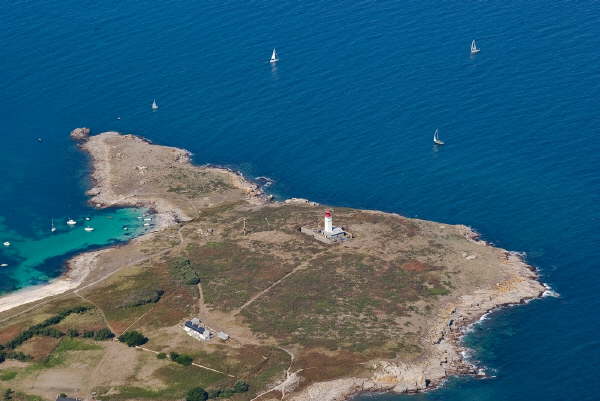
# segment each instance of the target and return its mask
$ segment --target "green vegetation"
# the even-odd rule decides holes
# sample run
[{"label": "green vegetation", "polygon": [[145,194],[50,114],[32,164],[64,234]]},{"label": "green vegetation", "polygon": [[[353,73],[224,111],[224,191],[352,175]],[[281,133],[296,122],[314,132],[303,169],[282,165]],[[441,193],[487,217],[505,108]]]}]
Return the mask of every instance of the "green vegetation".
[{"label": "green vegetation", "polygon": [[193,357],[189,355],[185,354],[180,354],[176,352],[171,352],[169,356],[172,361],[178,363],[182,365],[187,366],[191,365],[193,361]]},{"label": "green vegetation", "polygon": [[159,353],[158,353],[156,357],[158,358],[156,359],[160,359],[163,360],[167,358],[167,355],[165,353],[161,352]]},{"label": "green vegetation", "polygon": [[185,284],[192,285],[197,285],[200,281],[200,275],[195,269],[190,260],[185,258],[180,257],[175,259],[170,262],[171,271],[174,277],[179,280]]},{"label": "green vegetation", "polygon": [[97,350],[101,350],[102,348],[101,346],[94,344],[87,343],[82,341],[71,338],[65,337],[61,341],[54,351],[54,353],[62,353],[68,351],[80,351]]},{"label": "green vegetation", "polygon": [[204,389],[200,387],[196,387],[188,391],[187,395],[186,396],[186,401],[206,401],[208,398],[208,394]]},{"label": "green vegetation", "polygon": [[[325,252],[311,260],[306,269],[297,272],[241,312],[254,332],[267,334],[283,341],[309,346],[323,347],[331,350],[344,349],[355,352],[363,352],[381,348],[398,337],[399,332],[394,319],[407,318],[413,314],[410,308],[413,302],[447,294],[448,290],[440,282],[440,269],[413,259],[403,259],[387,260],[365,252],[346,251],[342,252]],[[327,291],[323,291],[323,283],[327,283]]]},{"label": "green vegetation", "polygon": [[245,382],[240,380],[235,383],[233,387],[229,388],[223,389],[210,390],[207,395],[207,399],[222,398],[229,398],[238,393],[246,393],[249,389],[249,385]]},{"label": "green vegetation", "polygon": [[143,334],[137,331],[130,331],[125,333],[118,337],[119,341],[124,343],[131,347],[139,346],[144,344],[149,340]]},{"label": "green vegetation", "polygon": [[242,305],[255,294],[266,288],[271,284],[293,269],[293,265],[272,254],[268,250],[257,249],[250,251],[232,240],[223,242],[211,242],[202,246],[193,244],[187,247],[187,254],[190,261],[190,265],[206,285],[203,288],[205,302],[223,311],[229,311]]},{"label": "green vegetation", "polygon": [[0,372],[0,380],[3,381],[8,381],[13,379],[17,376],[17,372],[15,371],[7,371],[9,370]]},{"label": "green vegetation", "polygon": [[152,303],[156,303],[160,300],[164,293],[163,289],[151,289],[143,288],[131,292],[129,296],[122,302],[121,307],[133,307],[140,306]]},{"label": "green vegetation", "polygon": [[169,186],[166,192],[170,192],[184,195],[191,199],[211,193],[216,192],[222,192],[233,188],[231,185],[224,181],[223,177],[207,171],[194,171],[179,169],[174,173],[170,174],[166,177],[168,182],[172,183],[176,183]]},{"label": "green vegetation", "polygon": [[85,330],[82,336],[82,337],[86,338],[90,338],[95,340],[98,341],[103,341],[111,339],[115,336],[110,329],[106,328],[105,328],[100,329],[95,331],[93,330]]},{"label": "green vegetation", "polygon": [[101,346],[95,344],[91,344],[69,337],[64,337],[50,355],[43,360],[42,362],[36,363],[28,368],[31,371],[35,371],[41,369],[46,369],[62,365],[65,361],[66,352],[73,351],[91,351],[102,350]]},{"label": "green vegetation", "polygon": [[13,397],[15,393],[11,388],[8,388],[3,394],[3,401],[9,401],[13,400]]},{"label": "green vegetation", "polygon": [[91,309],[91,307],[83,306],[76,306],[62,311],[55,315],[45,320],[41,323],[37,324],[22,332],[11,340],[0,346],[0,354],[4,358],[2,361],[7,358],[11,359],[15,359],[23,361],[30,360],[30,357],[20,352],[4,351],[5,350],[13,350],[35,336],[45,336],[57,338],[64,336],[64,333],[54,328],[50,327],[59,323],[72,314],[78,314],[83,313]]}]

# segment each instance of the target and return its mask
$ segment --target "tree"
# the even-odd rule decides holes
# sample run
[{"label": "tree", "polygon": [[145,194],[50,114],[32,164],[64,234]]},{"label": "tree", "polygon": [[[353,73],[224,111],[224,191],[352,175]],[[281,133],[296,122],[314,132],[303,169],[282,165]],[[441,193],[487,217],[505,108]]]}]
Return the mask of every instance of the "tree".
[{"label": "tree", "polygon": [[102,341],[110,339],[114,337],[114,335],[110,329],[106,328],[99,329],[101,330],[96,331],[94,336],[94,340],[98,341]]},{"label": "tree", "polygon": [[78,337],[80,334],[78,330],[71,328],[67,330],[67,335],[72,338],[74,337]]},{"label": "tree", "polygon": [[200,387],[197,387],[192,389],[187,393],[186,397],[186,401],[206,401],[208,398],[208,394],[204,389]]},{"label": "tree", "polygon": [[3,401],[9,401],[13,400],[14,391],[10,388],[8,388],[3,394]]},{"label": "tree", "polygon": [[180,354],[176,352],[171,352],[170,355],[170,359],[175,362],[185,366],[188,366],[192,364],[193,360],[194,359],[190,356],[185,354]]},{"label": "tree", "polygon": [[237,381],[234,386],[233,389],[236,393],[240,393],[247,392],[249,389],[249,385],[245,382],[241,380],[239,381]]},{"label": "tree", "polygon": [[126,333],[125,333],[118,337],[118,340],[126,344],[130,347],[133,347],[145,344],[149,340],[142,333],[135,331],[131,331]]}]

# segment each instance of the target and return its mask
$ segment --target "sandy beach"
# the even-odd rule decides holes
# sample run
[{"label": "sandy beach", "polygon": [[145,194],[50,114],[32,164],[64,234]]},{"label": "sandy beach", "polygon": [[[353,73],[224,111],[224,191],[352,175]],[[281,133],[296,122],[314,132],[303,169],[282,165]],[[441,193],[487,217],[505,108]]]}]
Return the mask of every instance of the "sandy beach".
[{"label": "sandy beach", "polygon": [[60,276],[46,284],[25,288],[0,297],[0,313],[14,308],[50,297],[62,294],[68,291],[78,288],[89,274],[95,265],[96,257],[106,250],[86,252],[76,256],[67,262],[67,270]]},{"label": "sandy beach", "polygon": [[[114,175],[112,171],[110,139],[120,138],[121,134],[114,132],[107,132],[87,138],[85,136],[79,147],[89,155],[91,163],[90,188],[86,193],[90,196],[89,204],[98,208],[119,207],[145,207],[152,210],[155,224],[153,228],[139,237],[148,236],[180,222],[190,220],[191,210],[168,201],[161,197],[146,196],[133,190],[124,194],[114,193]],[[65,272],[48,283],[24,288],[0,297],[0,313],[21,306],[65,293],[76,289],[82,285],[95,267],[98,257],[111,248],[87,252],[75,256],[67,262]],[[245,192],[256,204],[265,202],[266,198],[257,185],[249,181],[240,174],[229,169],[212,166],[192,166],[190,161],[191,153],[182,149],[162,146],[173,158],[173,162],[194,168],[225,175],[233,186]],[[145,185],[143,164],[146,156],[143,152],[139,152],[140,159],[135,161],[137,163],[135,172],[142,177],[141,186]],[[127,137],[142,148],[150,142],[140,137],[131,135]]]}]

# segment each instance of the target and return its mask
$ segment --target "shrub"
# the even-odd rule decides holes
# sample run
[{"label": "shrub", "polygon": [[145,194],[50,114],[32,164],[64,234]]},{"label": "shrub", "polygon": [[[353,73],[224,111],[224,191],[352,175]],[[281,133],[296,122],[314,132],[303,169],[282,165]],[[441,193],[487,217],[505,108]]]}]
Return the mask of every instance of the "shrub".
[{"label": "shrub", "polygon": [[110,339],[114,337],[115,336],[110,329],[106,328],[99,329],[101,330],[96,331],[93,337],[95,341],[102,341]]},{"label": "shrub", "polygon": [[176,278],[189,285],[197,285],[200,281],[200,277],[198,272],[196,272],[192,263],[189,259],[179,257],[175,259],[170,262],[171,269],[170,269],[172,273]]},{"label": "shrub", "polygon": [[249,385],[245,382],[240,380],[236,382],[232,388],[210,390],[208,393],[208,399],[223,398],[228,398],[232,396],[237,393],[243,393],[249,391]]},{"label": "shrub", "polygon": [[134,292],[129,295],[122,303],[119,307],[133,307],[140,306],[151,303],[157,303],[165,293],[162,289],[142,289]]},{"label": "shrub", "polygon": [[75,329],[71,328],[67,330],[67,335],[72,338],[77,337],[80,335],[79,331]]},{"label": "shrub", "polygon": [[75,314],[82,313],[92,308],[85,306],[78,306],[76,307],[64,310],[40,323],[31,327],[28,329],[22,332],[7,343],[2,347],[8,349],[15,349],[29,339],[36,335],[47,336],[58,338],[65,334],[58,330],[48,327],[59,323],[71,314]]},{"label": "shrub", "polygon": [[246,382],[239,380],[241,381],[237,381],[234,386],[233,389],[236,393],[241,393],[246,392],[249,390],[249,386]]},{"label": "shrub", "polygon": [[166,359],[167,355],[165,353],[161,352],[162,353],[157,354],[157,359]]},{"label": "shrub", "polygon": [[139,346],[145,344],[148,340],[149,339],[139,332],[135,331],[130,331],[118,337],[118,340],[126,344],[130,347]]},{"label": "shrub", "polygon": [[13,400],[13,397],[15,393],[11,388],[8,388],[3,394],[3,401],[9,401]]},{"label": "shrub", "polygon": [[170,359],[175,362],[185,366],[188,366],[192,364],[193,360],[193,358],[189,355],[184,354],[180,354],[176,352],[171,352],[170,355]]},{"label": "shrub", "polygon": [[5,358],[8,359],[13,359],[18,360],[24,362],[31,361],[32,357],[22,352],[13,351],[9,351],[4,354]]},{"label": "shrub", "polygon": [[188,391],[187,395],[186,396],[186,401],[206,401],[208,398],[208,394],[204,389],[200,387],[196,387]]}]

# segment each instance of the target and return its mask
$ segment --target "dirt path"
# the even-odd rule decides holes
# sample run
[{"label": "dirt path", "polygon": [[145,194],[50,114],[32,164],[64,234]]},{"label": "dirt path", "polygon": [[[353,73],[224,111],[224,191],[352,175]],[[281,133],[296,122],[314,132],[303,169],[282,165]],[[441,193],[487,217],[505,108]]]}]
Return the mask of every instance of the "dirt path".
[{"label": "dirt path", "polygon": [[[206,366],[192,362],[192,364],[190,365],[200,368],[215,372],[233,378],[237,377],[226,373]],[[159,354],[159,352],[140,346],[135,347],[144,351],[149,352],[156,354]]]},{"label": "dirt path", "polygon": [[294,354],[289,350],[285,348],[278,346],[277,348],[287,353],[290,357],[290,363],[289,367],[285,370],[285,380],[271,388],[259,394],[249,401],[254,401],[259,399],[265,395],[270,393],[274,391],[280,391],[282,394],[281,400],[285,397],[287,391],[291,392],[296,387],[300,380],[300,377],[297,375],[304,369],[299,369],[298,371],[294,372],[291,371],[295,358]]},{"label": "dirt path", "polygon": [[76,290],[75,289],[74,294],[81,298],[85,301],[90,303],[94,305],[97,311],[98,310],[99,311],[104,321],[107,326],[111,331],[111,332],[116,333],[115,329],[112,327],[103,310],[93,301],[87,298],[86,298],[78,292],[80,290]]},{"label": "dirt path", "polygon": [[[66,291],[62,293],[39,302],[30,307],[10,316],[0,319],[0,323],[10,320],[19,316],[37,309],[46,304],[56,299],[74,294],[95,305],[92,301],[80,295],[79,292],[94,286],[102,282],[123,269],[129,267],[142,263],[172,251],[171,247],[143,257],[118,267],[90,283],[86,284],[74,289]],[[181,234],[182,226],[177,230],[181,241],[184,239]],[[183,244],[182,242],[178,245],[181,250]],[[104,316],[103,311],[102,314]]]},{"label": "dirt path", "polygon": [[305,269],[309,266],[310,262],[316,257],[314,257],[309,260],[302,263],[297,266],[291,271],[282,277],[278,280],[274,282],[269,286],[252,297],[245,303],[240,307],[232,311],[230,315],[235,316],[239,314],[239,313],[273,288],[278,285],[286,279],[297,272]]},{"label": "dirt path", "polygon": [[[96,307],[101,313],[107,325],[115,335],[119,336],[125,333],[130,329],[145,316],[154,309],[156,305],[151,308],[147,311],[142,314],[137,318],[128,326],[121,333],[117,333],[114,329],[110,324],[103,311],[97,304],[81,295],[79,292],[82,288],[83,289],[87,287],[83,287],[75,290],[74,293],[83,299],[95,305]],[[125,267],[135,265],[152,259],[153,257],[161,255],[172,250],[173,249],[165,249],[165,250],[155,253],[135,262],[130,263],[117,269],[113,274]],[[178,228],[177,232],[180,240],[178,247],[181,252],[184,243],[184,239],[181,232],[184,227],[183,225]],[[95,281],[96,284],[100,281]],[[109,277],[103,278],[105,279]]]}]

